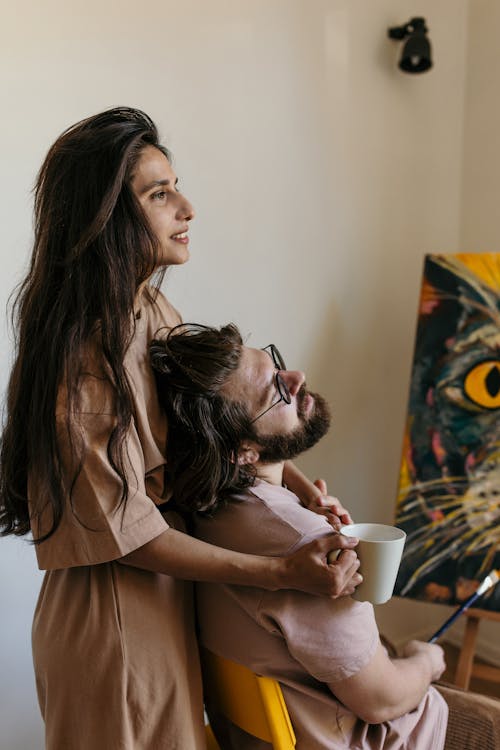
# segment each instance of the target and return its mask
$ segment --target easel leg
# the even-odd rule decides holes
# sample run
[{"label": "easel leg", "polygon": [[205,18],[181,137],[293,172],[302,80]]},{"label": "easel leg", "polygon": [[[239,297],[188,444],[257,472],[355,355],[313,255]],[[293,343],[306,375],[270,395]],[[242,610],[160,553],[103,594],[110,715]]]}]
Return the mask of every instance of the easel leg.
[{"label": "easel leg", "polygon": [[467,620],[463,642],[455,676],[455,684],[460,688],[468,689],[472,672],[476,642],[479,624],[479,619],[470,615]]}]

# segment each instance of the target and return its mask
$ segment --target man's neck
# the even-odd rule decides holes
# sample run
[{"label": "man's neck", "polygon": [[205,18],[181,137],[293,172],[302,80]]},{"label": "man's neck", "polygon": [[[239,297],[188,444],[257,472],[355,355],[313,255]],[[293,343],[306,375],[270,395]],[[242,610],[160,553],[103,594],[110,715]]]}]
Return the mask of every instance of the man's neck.
[{"label": "man's neck", "polygon": [[284,462],[280,462],[276,463],[259,463],[255,464],[257,472],[257,477],[272,484],[280,486],[283,484],[283,480]]}]

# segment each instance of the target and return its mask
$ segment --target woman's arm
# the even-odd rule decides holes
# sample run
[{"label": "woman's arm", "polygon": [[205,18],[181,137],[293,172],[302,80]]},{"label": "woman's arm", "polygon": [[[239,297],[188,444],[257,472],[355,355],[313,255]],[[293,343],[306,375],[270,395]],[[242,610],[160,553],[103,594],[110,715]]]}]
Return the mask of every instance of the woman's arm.
[{"label": "woman's arm", "polygon": [[349,513],[342,505],[338,499],[327,494],[327,486],[323,479],[319,479],[312,483],[295,465],[292,461],[286,461],[284,465],[284,470],[283,475],[285,484],[294,494],[298,496],[303,506],[315,512],[325,514],[335,528],[343,524],[348,524],[352,523],[352,519]]},{"label": "woman's arm", "polygon": [[445,668],[442,647],[418,641],[410,641],[405,647],[402,658],[391,659],[384,648],[380,644],[368,665],[348,679],[328,685],[333,694],[357,716],[368,723],[376,724],[395,719],[417,707],[432,682],[440,677]]},{"label": "woman's arm", "polygon": [[[238,553],[211,545],[172,528],[168,528],[157,537],[119,560],[120,563],[184,579],[261,587],[269,590],[294,589],[312,594],[336,597],[351,593],[362,579],[357,571],[360,562],[352,548],[358,541],[338,534],[331,534],[305,545],[292,555],[285,557],[267,557]],[[343,550],[335,561],[327,563],[328,552],[339,549]]]}]

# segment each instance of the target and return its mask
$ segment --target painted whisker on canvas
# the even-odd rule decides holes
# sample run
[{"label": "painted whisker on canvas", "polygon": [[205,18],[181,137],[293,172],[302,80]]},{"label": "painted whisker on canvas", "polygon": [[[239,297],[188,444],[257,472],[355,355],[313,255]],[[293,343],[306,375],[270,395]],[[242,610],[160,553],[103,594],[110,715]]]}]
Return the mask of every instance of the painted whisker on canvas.
[{"label": "painted whisker on canvas", "polygon": [[[478,586],[486,571],[500,567],[500,253],[426,256],[409,397],[409,403],[395,523],[406,531],[408,537],[395,592],[410,597],[453,604],[465,601]],[[500,611],[500,586],[481,598],[481,607]]]}]

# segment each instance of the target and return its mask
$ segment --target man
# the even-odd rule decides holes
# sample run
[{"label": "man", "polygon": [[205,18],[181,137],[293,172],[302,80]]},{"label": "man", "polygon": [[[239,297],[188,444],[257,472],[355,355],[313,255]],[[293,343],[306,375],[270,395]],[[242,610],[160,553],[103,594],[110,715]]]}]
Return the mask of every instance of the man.
[{"label": "man", "polygon": [[[325,517],[305,509],[283,483],[283,463],[311,447],[328,431],[330,416],[324,398],[307,390],[302,372],[288,370],[274,345],[261,350],[244,347],[238,330],[232,325],[217,329],[189,325],[175,327],[164,341],[154,341],[151,351],[162,403],[167,413],[169,428],[167,459],[176,500],[194,515],[194,533],[206,541],[241,552],[270,555],[285,555],[332,530]],[[402,658],[390,659],[380,640],[371,604],[347,598],[327,599],[290,591],[266,591],[248,587],[202,584],[198,586],[200,637],[210,650],[279,680],[296,734],[298,748],[332,748],[441,750],[444,746],[448,713],[445,701],[430,684],[441,676],[445,666],[441,647],[411,640],[405,647]],[[256,746],[239,734],[233,746],[241,750]]]}]

